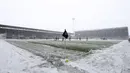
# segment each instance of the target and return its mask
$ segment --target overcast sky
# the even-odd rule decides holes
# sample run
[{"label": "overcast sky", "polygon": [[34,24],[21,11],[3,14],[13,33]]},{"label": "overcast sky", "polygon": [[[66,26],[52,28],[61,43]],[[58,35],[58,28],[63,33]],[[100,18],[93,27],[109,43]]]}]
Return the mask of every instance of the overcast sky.
[{"label": "overcast sky", "polygon": [[[108,28],[117,27],[128,26],[130,29],[130,0],[0,0],[0,24],[12,25],[17,26],[27,27],[34,28],[59,31],[64,31],[64,29],[66,29],[70,32],[72,32],[75,30],[88,30],[97,29]],[[73,26],[72,18],[75,18],[74,24]]]}]

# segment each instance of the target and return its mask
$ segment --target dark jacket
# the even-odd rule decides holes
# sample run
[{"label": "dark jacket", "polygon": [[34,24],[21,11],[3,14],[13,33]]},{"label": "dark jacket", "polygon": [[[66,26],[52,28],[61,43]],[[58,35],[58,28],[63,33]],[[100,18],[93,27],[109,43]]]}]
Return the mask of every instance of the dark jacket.
[{"label": "dark jacket", "polygon": [[130,43],[130,38],[128,40]]}]

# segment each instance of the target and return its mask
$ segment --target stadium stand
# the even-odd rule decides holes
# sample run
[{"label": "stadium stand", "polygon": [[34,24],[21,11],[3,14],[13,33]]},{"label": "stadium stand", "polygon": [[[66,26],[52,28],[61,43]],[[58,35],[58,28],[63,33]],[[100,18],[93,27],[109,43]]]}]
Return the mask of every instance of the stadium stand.
[{"label": "stadium stand", "polygon": [[62,34],[63,32],[54,31],[46,30],[35,29],[31,28],[19,27],[6,25],[0,24],[0,34],[4,35],[5,37],[3,38],[12,39],[52,39],[56,37],[61,38],[62,38]]},{"label": "stadium stand", "polygon": [[111,28],[105,29],[93,30],[89,30],[77,31],[75,32],[75,36],[78,38],[96,38],[105,39],[103,40],[108,39],[128,39],[128,27],[118,27],[116,28]]}]

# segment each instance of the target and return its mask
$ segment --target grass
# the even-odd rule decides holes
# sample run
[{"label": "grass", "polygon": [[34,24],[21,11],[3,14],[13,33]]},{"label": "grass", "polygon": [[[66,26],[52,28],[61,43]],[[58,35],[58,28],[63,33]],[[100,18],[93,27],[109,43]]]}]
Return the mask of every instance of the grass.
[{"label": "grass", "polygon": [[[114,45],[112,44],[116,44],[120,41],[67,41],[66,44],[66,49],[80,51],[85,52],[89,52],[90,50],[94,50],[108,47]],[[48,45],[54,47],[59,48],[63,48],[64,50],[65,46],[65,43],[61,41],[29,41],[29,43],[38,44]]]}]

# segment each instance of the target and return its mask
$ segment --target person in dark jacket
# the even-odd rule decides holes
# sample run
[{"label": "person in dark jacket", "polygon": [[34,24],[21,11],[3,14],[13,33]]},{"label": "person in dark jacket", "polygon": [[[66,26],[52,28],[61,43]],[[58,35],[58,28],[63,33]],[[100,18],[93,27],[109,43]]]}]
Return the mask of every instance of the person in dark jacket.
[{"label": "person in dark jacket", "polygon": [[128,40],[130,43],[130,38]]},{"label": "person in dark jacket", "polygon": [[81,37],[78,39],[81,40]]},{"label": "person in dark jacket", "polygon": [[88,37],[86,37],[86,41],[88,41]]}]

